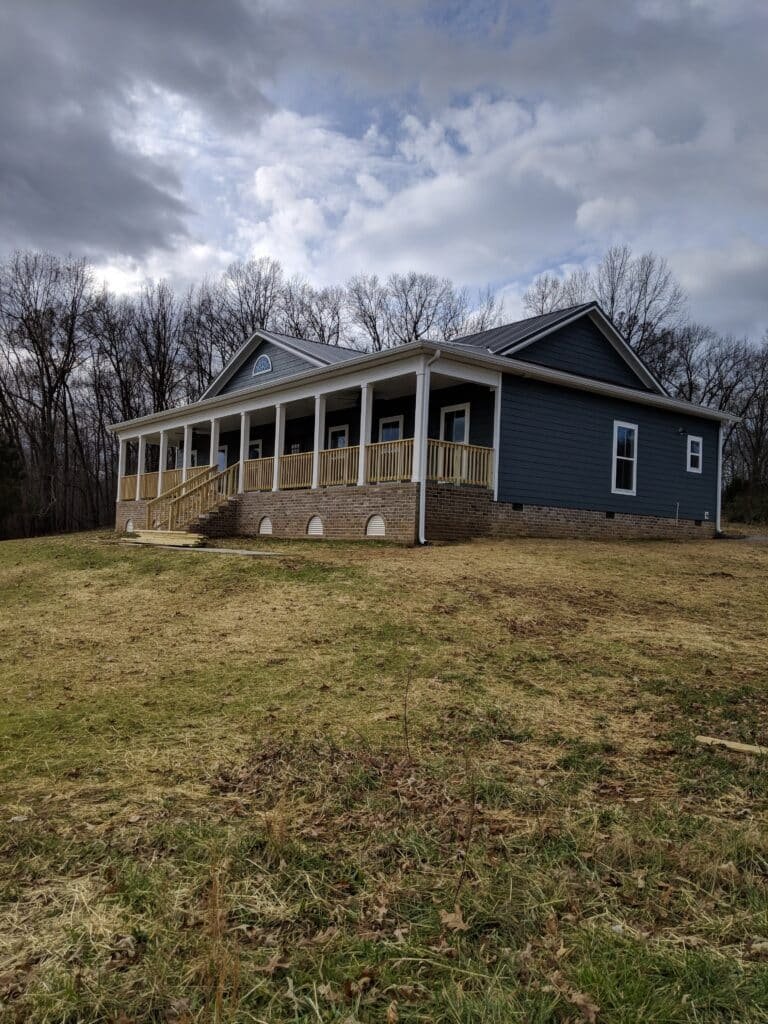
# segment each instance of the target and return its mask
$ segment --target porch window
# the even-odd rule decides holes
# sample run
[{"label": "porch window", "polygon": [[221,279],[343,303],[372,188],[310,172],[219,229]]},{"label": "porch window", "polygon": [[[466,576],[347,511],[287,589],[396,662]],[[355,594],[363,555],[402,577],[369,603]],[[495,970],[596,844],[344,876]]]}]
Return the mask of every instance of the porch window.
[{"label": "porch window", "polygon": [[198,467],[198,451],[194,448],[190,453],[190,467]]},{"label": "porch window", "polygon": [[612,471],[612,493],[636,496],[637,441],[638,433],[638,425],[614,420]]},{"label": "porch window", "polygon": [[701,474],[702,470],[703,456],[703,441],[702,437],[689,435],[687,439],[687,471],[689,472]]},{"label": "porch window", "polygon": [[290,445],[290,454],[297,454],[301,453],[301,443],[295,442]]},{"label": "porch window", "polygon": [[262,457],[263,445],[262,438],[250,440],[248,448],[248,460],[261,459]]},{"label": "porch window", "polygon": [[328,449],[346,448],[348,444],[349,429],[348,425],[337,426],[329,427],[328,432]]},{"label": "porch window", "polygon": [[404,417],[400,415],[385,417],[379,419],[379,442],[389,442],[402,440],[403,432]]},{"label": "porch window", "polygon": [[469,404],[465,403],[441,408],[440,421],[440,436],[441,440],[457,443],[466,444],[469,440]]}]

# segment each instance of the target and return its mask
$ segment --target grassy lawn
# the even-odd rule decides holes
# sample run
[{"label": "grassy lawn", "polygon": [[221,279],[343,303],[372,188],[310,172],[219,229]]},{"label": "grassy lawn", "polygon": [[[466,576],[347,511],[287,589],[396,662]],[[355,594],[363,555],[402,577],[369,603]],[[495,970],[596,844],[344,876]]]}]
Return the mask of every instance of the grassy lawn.
[{"label": "grassy lawn", "polygon": [[468,1022],[768,1022],[768,760],[696,746],[697,732],[768,744],[768,546],[735,542],[688,544],[537,541],[485,542],[420,550],[329,544],[269,544],[264,559],[126,548],[104,534],[0,544],[0,1020],[11,1022]]}]

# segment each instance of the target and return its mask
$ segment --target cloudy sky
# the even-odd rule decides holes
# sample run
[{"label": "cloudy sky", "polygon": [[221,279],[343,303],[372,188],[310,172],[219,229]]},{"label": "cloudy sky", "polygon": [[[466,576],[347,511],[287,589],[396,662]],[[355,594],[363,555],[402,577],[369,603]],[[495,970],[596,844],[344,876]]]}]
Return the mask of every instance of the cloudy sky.
[{"label": "cloudy sky", "polygon": [[3,248],[36,247],[88,255],[113,285],[130,290],[147,274],[186,281],[220,270],[233,258],[269,254],[317,284],[339,283],[356,271],[428,270],[474,288],[488,284],[504,293],[509,319],[520,313],[520,296],[536,273],[592,263],[616,241],[665,254],[690,296],[692,314],[724,331],[759,337],[768,325],[768,2],[762,0],[201,0],[5,0],[0,8],[0,225]]}]

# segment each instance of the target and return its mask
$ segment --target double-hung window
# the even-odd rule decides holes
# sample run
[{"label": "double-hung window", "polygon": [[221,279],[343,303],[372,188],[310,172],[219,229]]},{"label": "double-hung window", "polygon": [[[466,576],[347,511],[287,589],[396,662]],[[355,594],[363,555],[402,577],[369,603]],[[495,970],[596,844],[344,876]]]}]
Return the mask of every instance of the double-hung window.
[{"label": "double-hung window", "polygon": [[638,429],[637,425],[620,421],[614,421],[612,471],[612,493],[632,496],[636,495],[637,459],[637,451]]},{"label": "double-hung window", "polygon": [[687,472],[700,474],[702,472],[703,456],[703,439],[699,436],[688,435],[687,440]]}]

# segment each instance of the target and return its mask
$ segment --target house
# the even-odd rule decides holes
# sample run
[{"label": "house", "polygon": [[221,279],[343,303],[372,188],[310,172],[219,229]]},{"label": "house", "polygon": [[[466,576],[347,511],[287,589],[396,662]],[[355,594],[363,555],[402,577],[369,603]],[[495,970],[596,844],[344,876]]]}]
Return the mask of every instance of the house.
[{"label": "house", "polygon": [[704,537],[719,530],[723,425],[731,416],[670,397],[596,303],[588,303],[445,342],[419,341],[375,354],[325,345],[260,330],[251,336],[196,403],[113,425],[120,444],[116,529],[193,529],[209,535],[271,535],[276,537],[385,538],[407,544],[485,536],[539,535],[635,537]]}]

